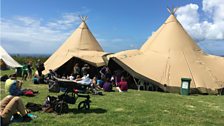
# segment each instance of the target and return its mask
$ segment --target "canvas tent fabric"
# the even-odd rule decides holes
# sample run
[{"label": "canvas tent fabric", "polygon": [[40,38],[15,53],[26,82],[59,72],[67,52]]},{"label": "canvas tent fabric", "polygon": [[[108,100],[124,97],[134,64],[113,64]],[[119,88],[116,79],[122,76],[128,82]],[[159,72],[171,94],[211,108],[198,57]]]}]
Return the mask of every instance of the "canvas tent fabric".
[{"label": "canvas tent fabric", "polygon": [[23,67],[11,57],[1,45],[0,48],[0,59],[2,63],[0,63],[6,65],[6,67],[13,68]]},{"label": "canvas tent fabric", "polygon": [[198,93],[202,93],[217,94],[219,89],[224,88],[224,58],[216,56],[205,54],[188,34],[173,14],[171,14],[162,26],[146,41],[140,49],[136,50],[130,50],[121,52],[107,56],[110,65],[110,60],[113,60],[134,77],[140,79],[147,81],[160,87],[160,88],[169,92],[179,92],[181,84],[181,78],[190,78],[192,79],[190,87],[191,87],[192,91],[196,91]]},{"label": "canvas tent fabric", "polygon": [[74,57],[82,60],[87,63],[88,63],[93,66],[98,67],[105,65],[105,64],[102,58],[102,55],[106,54],[106,52],[104,52],[102,48],[95,38],[92,34],[87,25],[84,19],[81,24],[79,26],[70,36],[56,52],[50,56],[46,62],[44,63],[45,67],[45,71],[43,71],[44,74],[48,73],[50,69],[55,70],[56,70],[64,64]]}]

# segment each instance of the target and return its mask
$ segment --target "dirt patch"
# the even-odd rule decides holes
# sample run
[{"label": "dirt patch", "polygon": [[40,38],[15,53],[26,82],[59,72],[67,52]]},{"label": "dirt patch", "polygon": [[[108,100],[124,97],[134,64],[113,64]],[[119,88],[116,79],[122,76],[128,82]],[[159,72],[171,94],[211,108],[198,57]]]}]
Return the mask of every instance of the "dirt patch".
[{"label": "dirt patch", "polygon": [[187,109],[190,110],[195,110],[196,107],[192,105],[186,105]]},{"label": "dirt patch", "polygon": [[122,108],[118,108],[114,110],[117,112],[120,112],[125,110]]}]

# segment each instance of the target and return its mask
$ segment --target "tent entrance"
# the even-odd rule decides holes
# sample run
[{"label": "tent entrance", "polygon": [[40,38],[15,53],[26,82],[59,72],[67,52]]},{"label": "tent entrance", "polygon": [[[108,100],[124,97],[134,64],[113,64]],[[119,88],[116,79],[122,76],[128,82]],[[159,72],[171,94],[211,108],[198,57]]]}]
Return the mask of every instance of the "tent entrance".
[{"label": "tent entrance", "polygon": [[9,69],[5,63],[1,58],[0,60],[0,70],[8,70]]},{"label": "tent entrance", "polygon": [[56,70],[56,73],[61,76],[70,76],[73,72],[73,68],[76,63],[78,63],[81,70],[81,68],[85,65],[83,64],[88,64],[90,66],[90,70],[89,72],[91,79],[96,74],[99,68],[96,67],[90,64],[79,58],[75,57],[73,57],[60,67]]},{"label": "tent entrance", "polygon": [[144,82],[144,86],[141,86],[140,89],[141,90],[158,91],[164,92],[163,91],[163,89],[162,89],[157,85],[150,81],[142,77],[142,78],[138,76],[136,76],[130,72],[126,70],[124,66],[117,63],[115,60],[111,59],[110,58],[108,65],[108,66],[112,72],[112,73],[116,73],[116,71],[121,71],[122,73],[122,77],[123,75],[126,79],[128,83],[129,88],[134,89],[138,89],[138,83],[139,85],[142,80]]},{"label": "tent entrance", "polygon": [[108,66],[113,74],[114,75],[118,74],[116,73],[121,74],[119,75],[125,77],[125,78],[128,83],[128,88],[133,89],[137,89],[137,86],[135,84],[133,79],[131,75],[127,72],[118,64],[114,61],[113,60],[109,60]]}]

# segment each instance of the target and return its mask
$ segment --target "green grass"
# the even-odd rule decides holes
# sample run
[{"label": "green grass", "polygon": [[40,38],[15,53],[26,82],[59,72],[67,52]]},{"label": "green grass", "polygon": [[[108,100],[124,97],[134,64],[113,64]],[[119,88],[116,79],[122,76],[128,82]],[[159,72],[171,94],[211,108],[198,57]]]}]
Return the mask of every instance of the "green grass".
[{"label": "green grass", "polygon": [[[128,126],[143,125],[147,126],[151,125],[172,126],[183,126],[187,125],[204,126],[218,126],[216,125],[224,126],[224,97],[211,95],[205,96],[201,95],[185,96],[181,96],[178,94],[143,91],[129,90],[128,92],[124,93],[115,92],[107,93],[104,92],[104,96],[91,95],[91,107],[89,111],[78,111],[77,109],[78,103],[83,100],[79,98],[76,104],[69,105],[71,111],[67,114],[59,115],[52,113],[34,112],[33,114],[38,116],[37,118],[28,123],[13,123],[10,125],[15,126],[27,125],[34,126],[64,126],[62,125],[70,126],[77,125],[106,126],[115,125]],[[25,104],[28,102],[33,102],[41,104],[43,103],[47,95],[52,95],[57,96],[57,93],[48,93],[48,85],[33,85],[30,81],[26,81],[23,86],[26,88],[30,88],[34,90],[38,90],[40,92],[37,96],[33,97],[29,97],[21,96]],[[1,83],[1,97],[5,97],[4,90],[4,85],[5,84]]]},{"label": "green grass", "polygon": [[0,76],[7,74],[8,75],[15,73],[15,70],[11,69],[13,70],[0,70]]}]

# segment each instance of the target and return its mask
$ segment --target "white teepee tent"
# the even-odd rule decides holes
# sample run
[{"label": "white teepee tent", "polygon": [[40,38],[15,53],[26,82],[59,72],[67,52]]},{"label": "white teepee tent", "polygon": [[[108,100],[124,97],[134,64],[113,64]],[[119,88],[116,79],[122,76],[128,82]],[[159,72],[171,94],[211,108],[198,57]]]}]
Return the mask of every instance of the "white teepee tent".
[{"label": "white teepee tent", "polygon": [[[0,46],[0,55],[1,65],[1,69],[12,68],[23,67],[17,62],[4,50],[2,46]],[[3,68],[4,67],[6,68]]]}]

